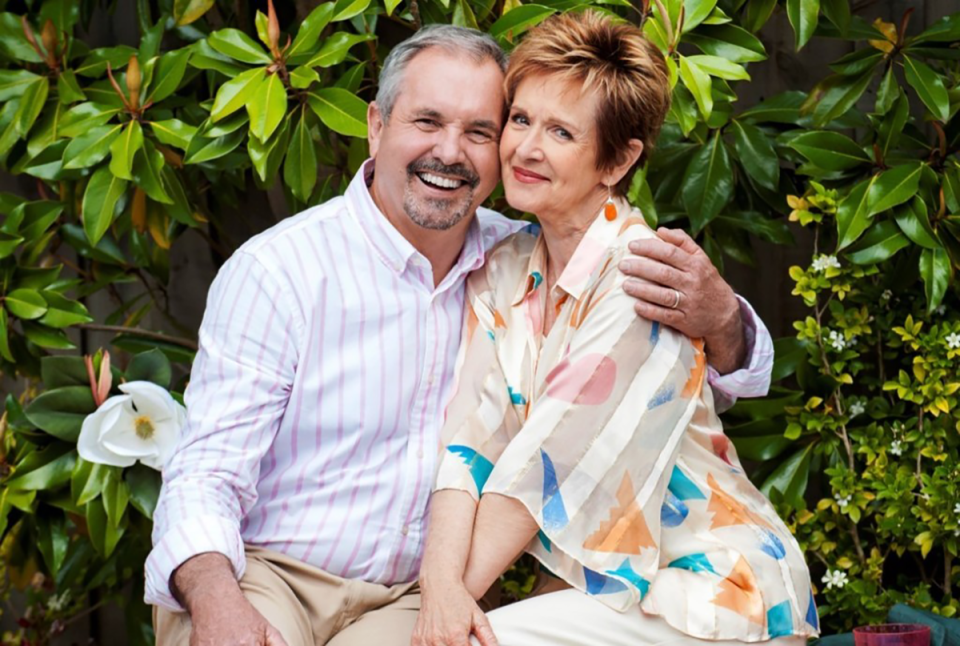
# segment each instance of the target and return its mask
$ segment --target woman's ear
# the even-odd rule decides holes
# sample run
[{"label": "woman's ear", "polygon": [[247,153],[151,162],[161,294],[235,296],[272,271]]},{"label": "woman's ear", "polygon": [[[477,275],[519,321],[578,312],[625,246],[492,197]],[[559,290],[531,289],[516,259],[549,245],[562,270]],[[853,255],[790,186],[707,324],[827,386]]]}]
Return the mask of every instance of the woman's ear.
[{"label": "woman's ear", "polygon": [[613,186],[618,184],[634,165],[640,157],[644,148],[643,142],[638,139],[631,139],[628,143],[627,148],[620,162],[609,170],[605,175],[603,181],[604,185]]}]

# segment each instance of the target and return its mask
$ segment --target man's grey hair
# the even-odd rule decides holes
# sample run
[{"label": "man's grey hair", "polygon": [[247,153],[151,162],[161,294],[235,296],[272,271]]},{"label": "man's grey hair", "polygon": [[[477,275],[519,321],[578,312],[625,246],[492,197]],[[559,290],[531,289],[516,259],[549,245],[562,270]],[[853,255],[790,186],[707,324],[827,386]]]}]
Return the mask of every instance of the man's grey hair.
[{"label": "man's grey hair", "polygon": [[393,108],[399,94],[405,71],[410,61],[419,53],[429,48],[439,47],[452,54],[468,56],[480,64],[487,60],[493,60],[505,73],[507,65],[507,55],[491,36],[477,30],[445,24],[433,24],[425,27],[395,47],[387,57],[381,70],[376,102],[384,121],[388,121]]}]

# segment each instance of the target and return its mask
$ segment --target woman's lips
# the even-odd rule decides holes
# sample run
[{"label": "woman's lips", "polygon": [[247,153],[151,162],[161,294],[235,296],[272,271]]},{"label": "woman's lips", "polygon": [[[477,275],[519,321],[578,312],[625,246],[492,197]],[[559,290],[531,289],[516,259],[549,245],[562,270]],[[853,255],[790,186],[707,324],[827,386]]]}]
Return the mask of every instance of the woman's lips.
[{"label": "woman's lips", "polygon": [[520,182],[529,184],[547,181],[547,178],[528,170],[518,167],[513,167],[513,173],[515,178]]}]

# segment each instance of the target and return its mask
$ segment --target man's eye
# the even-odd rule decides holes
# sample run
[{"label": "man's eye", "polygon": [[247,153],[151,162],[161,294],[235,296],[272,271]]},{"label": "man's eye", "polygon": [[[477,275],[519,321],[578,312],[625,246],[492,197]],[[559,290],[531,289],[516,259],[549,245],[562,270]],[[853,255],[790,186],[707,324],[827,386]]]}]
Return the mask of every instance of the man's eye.
[{"label": "man's eye", "polygon": [[435,128],[439,126],[439,124],[436,120],[424,118],[420,118],[422,119],[417,119],[415,123],[423,127],[431,128]]},{"label": "man's eye", "polygon": [[473,141],[477,143],[485,143],[490,141],[494,138],[489,132],[476,130],[474,131],[470,131],[467,133],[469,138]]}]

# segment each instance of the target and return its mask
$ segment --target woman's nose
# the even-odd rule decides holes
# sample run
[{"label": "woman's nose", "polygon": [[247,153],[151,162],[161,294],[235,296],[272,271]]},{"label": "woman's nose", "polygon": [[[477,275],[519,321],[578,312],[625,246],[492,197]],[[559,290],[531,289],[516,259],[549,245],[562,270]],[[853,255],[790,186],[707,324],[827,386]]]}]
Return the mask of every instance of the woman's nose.
[{"label": "woman's nose", "polygon": [[540,143],[540,133],[532,128],[524,134],[517,148],[517,153],[522,159],[542,160],[543,156],[543,152]]}]

